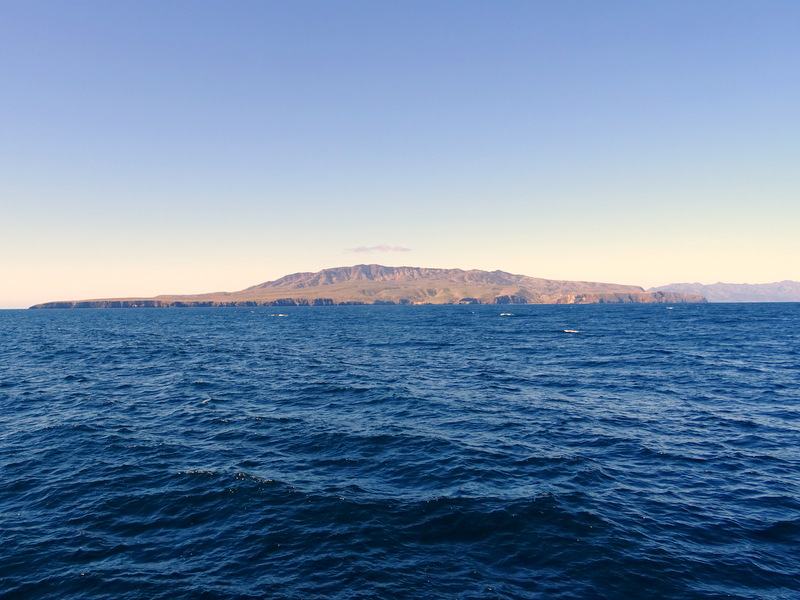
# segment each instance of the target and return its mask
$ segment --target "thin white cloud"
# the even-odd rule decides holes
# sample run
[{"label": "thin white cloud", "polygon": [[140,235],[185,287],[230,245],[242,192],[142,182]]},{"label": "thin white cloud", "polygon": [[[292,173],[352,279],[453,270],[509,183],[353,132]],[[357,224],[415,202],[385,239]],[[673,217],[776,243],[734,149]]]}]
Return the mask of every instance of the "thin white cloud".
[{"label": "thin white cloud", "polygon": [[388,252],[408,252],[412,250],[409,248],[399,246],[379,245],[374,246],[369,247],[363,246],[347,250],[350,252],[357,253]]}]

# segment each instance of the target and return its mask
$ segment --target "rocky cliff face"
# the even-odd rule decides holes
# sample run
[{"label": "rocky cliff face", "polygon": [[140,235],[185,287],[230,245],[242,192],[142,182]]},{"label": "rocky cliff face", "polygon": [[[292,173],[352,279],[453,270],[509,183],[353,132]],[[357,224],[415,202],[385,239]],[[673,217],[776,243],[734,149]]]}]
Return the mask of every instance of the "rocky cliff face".
[{"label": "rocky cliff face", "polygon": [[611,303],[701,303],[706,301],[702,295],[672,292],[649,292],[641,291],[628,293],[622,292],[571,294],[557,298],[554,303],[559,304]]},{"label": "rocky cliff face", "polygon": [[225,292],[188,296],[159,296],[155,298],[127,298],[53,302],[37,305],[32,308],[125,308],[205,306],[261,306],[364,304],[508,304],[688,302],[705,302],[704,297],[695,294],[657,293],[645,292],[641,287],[606,283],[540,279],[498,271],[420,268],[416,267],[389,267],[374,264],[328,269],[315,273],[297,273],[231,293]]}]

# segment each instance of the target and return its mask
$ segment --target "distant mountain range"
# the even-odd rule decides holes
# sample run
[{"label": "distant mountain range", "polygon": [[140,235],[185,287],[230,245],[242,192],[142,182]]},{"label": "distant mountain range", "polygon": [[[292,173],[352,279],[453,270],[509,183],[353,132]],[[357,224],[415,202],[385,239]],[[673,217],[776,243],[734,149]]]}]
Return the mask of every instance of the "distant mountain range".
[{"label": "distant mountain range", "polygon": [[694,293],[702,295],[710,302],[800,302],[800,282],[786,280],[779,282],[764,284],[740,284],[718,283],[707,285],[696,283],[678,283],[652,288],[648,291],[655,292],[659,291],[668,292]]},{"label": "distant mountain range", "polygon": [[498,271],[423,268],[415,267],[391,267],[372,264],[327,269],[314,273],[296,273],[235,292],[220,292],[196,295],[164,295],[151,298],[119,298],[50,302],[36,305],[30,308],[119,308],[205,306],[281,306],[359,304],[572,304],[595,303],[659,303],[706,302],[701,294],[665,291],[644,291],[641,287],[606,283],[541,279]]}]

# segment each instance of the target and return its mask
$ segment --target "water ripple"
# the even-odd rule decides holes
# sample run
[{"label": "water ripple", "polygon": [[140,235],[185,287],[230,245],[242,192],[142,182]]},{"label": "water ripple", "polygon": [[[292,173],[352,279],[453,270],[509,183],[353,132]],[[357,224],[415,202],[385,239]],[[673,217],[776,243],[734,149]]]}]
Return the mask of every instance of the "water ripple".
[{"label": "water ripple", "polygon": [[671,311],[655,306],[519,306],[511,318],[495,307],[339,307],[316,309],[286,307],[285,318],[271,318],[269,309],[168,310],[0,311],[0,595],[4,598],[304,598],[554,598],[787,599],[800,597],[800,454],[800,399],[797,394],[800,311],[793,305],[676,305]]}]

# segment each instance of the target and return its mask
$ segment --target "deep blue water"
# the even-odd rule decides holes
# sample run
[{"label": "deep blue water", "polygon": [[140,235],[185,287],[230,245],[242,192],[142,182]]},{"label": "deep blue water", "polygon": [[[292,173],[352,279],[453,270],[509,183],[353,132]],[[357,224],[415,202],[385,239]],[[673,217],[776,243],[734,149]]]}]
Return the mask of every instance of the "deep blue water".
[{"label": "deep blue water", "polygon": [[800,587],[800,304],[706,305],[466,306],[282,308],[208,309],[0,311],[0,595],[3,599],[452,598],[687,598],[797,599]]}]

